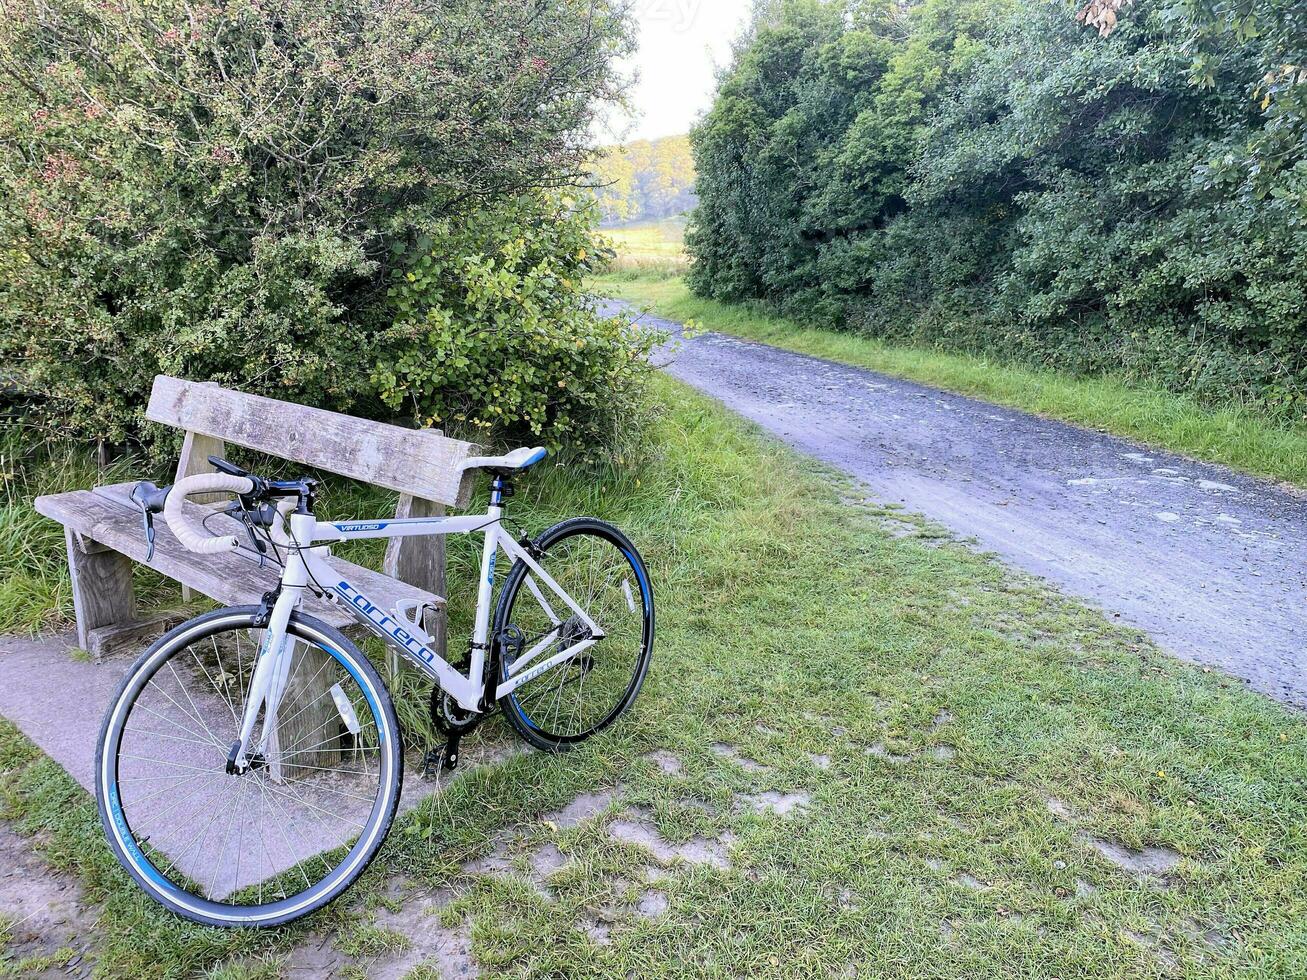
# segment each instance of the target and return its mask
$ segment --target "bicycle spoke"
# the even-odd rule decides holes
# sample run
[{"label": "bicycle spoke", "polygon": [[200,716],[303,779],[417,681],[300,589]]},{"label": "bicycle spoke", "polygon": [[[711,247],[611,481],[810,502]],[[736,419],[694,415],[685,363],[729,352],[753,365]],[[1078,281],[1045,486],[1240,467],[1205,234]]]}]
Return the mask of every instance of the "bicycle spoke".
[{"label": "bicycle spoke", "polygon": [[[278,732],[294,740],[276,760],[251,752],[243,770],[228,763],[230,748],[239,736],[260,647],[249,656],[245,626],[178,646],[143,679],[120,723],[115,749],[118,798],[128,827],[154,870],[168,885],[212,902],[254,907],[314,888],[333,874],[380,813],[378,807],[386,788],[381,752],[389,751],[370,699],[334,654],[292,635],[300,651],[318,650],[322,663],[299,656],[287,687],[286,718],[278,722]],[[338,689],[352,705],[360,723],[349,732],[330,704]]]}]

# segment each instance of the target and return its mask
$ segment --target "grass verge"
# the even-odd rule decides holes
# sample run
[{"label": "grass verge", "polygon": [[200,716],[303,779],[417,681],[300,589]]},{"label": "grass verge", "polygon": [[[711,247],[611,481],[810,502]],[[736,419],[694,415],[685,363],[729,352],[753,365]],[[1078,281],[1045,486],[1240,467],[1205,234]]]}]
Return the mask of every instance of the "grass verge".
[{"label": "grass verge", "polygon": [[[0,812],[53,867],[73,873],[104,911],[96,934],[98,973],[113,977],[304,975],[329,952],[343,975],[435,977],[443,950],[466,941],[484,973],[580,977],[1212,977],[1300,975],[1307,958],[1307,731],[1300,717],[1224,678],[1162,656],[1141,636],[959,545],[898,511],[842,502],[846,487],[683,386],[659,377],[653,450],[587,479],[558,468],[521,489],[513,512],[534,530],[567,513],[592,512],[625,526],[650,561],[659,608],[659,632],[651,680],[631,716],[610,734],[563,758],[526,753],[472,771],[400,822],[374,868],[346,899],[298,926],[270,933],[218,932],[188,925],[155,908],[132,887],[106,851],[91,798],[11,727],[0,723]],[[574,825],[546,814],[604,787],[595,815]],[[674,858],[684,844],[717,849],[727,867]],[[462,863],[498,849],[508,870],[473,874]],[[630,841],[632,825],[650,828],[663,860]],[[531,879],[537,858],[554,847],[565,863]],[[494,723],[478,739],[504,737]]]},{"label": "grass verge", "polygon": [[680,277],[617,273],[596,280],[597,290],[633,302],[661,317],[678,321],[694,320],[702,328],[760,341],[783,348],[908,379],[1002,405],[1127,437],[1153,446],[1307,488],[1307,425],[1288,426],[1239,406],[1213,410],[1177,393],[1129,384],[1111,377],[1088,378],[1016,365],[979,356],[895,345],[859,335],[804,327],[745,305],[726,304],[693,296]]}]

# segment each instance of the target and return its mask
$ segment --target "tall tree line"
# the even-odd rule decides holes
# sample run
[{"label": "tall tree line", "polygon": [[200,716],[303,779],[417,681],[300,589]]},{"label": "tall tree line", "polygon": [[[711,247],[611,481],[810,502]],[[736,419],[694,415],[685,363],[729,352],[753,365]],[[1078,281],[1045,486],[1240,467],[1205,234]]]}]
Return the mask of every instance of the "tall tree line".
[{"label": "tall tree line", "polygon": [[693,208],[697,200],[694,191],[695,173],[689,138],[681,134],[652,141],[643,140],[604,149],[595,164],[595,193],[603,221],[608,224],[657,219],[683,214]]},{"label": "tall tree line", "polygon": [[1101,0],[1078,7],[1061,0],[768,0],[761,2],[707,117],[692,135],[700,198],[687,241],[695,262],[690,284],[699,294],[730,300],[761,300],[797,316],[870,334],[1001,354],[1080,371],[1115,371],[1215,400],[1241,399],[1301,417],[1307,409],[1307,130],[1307,3],[1284,0]]}]

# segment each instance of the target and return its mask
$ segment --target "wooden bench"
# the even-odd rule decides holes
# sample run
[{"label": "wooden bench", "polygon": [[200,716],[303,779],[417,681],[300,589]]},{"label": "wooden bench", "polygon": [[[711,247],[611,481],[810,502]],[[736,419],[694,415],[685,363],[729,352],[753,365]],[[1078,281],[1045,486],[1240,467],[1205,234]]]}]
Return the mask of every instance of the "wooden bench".
[{"label": "wooden bench", "polygon": [[[146,418],[185,431],[176,479],[212,471],[207,456],[224,456],[228,443],[398,492],[397,518],[442,514],[445,506],[466,507],[471,493],[471,475],[459,468],[475,447],[432,430],[411,430],[234,391],[215,385],[159,376],[154,383]],[[147,564],[141,512],[127,497],[133,484],[119,484],[37,498],[35,509],[64,526],[79,642],[97,661],[118,651],[137,647],[184,618],[176,612],[138,618],[132,585],[133,563]],[[331,558],[344,576],[387,609],[404,600],[426,601],[435,607],[425,626],[445,655],[445,557],[443,537],[413,537],[390,540],[382,574]],[[187,551],[159,518],[151,568],[182,585],[187,597],[193,590],[226,606],[256,603],[278,582],[279,570],[270,563],[260,568],[257,554],[248,549],[206,558]],[[356,622],[340,607],[309,596],[305,611],[339,628],[355,628]],[[240,524],[200,502],[186,506],[219,535]],[[260,475],[283,479],[296,474],[285,471]],[[338,515],[368,519],[376,514]]]}]

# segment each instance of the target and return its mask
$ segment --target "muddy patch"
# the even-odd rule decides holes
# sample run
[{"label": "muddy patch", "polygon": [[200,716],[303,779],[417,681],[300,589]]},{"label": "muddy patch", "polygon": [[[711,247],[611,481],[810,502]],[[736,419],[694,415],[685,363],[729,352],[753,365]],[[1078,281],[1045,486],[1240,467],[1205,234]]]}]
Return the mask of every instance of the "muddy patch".
[{"label": "muddy patch", "polygon": [[1048,797],[1045,802],[1049,813],[1060,820],[1069,821],[1074,819],[1074,815],[1070,808],[1062,801],[1054,797]]},{"label": "muddy patch", "polygon": [[615,840],[642,848],[651,853],[660,863],[669,864],[679,859],[691,864],[711,866],[723,870],[730,867],[729,846],[735,838],[728,832],[715,841],[698,836],[681,845],[671,843],[661,836],[647,811],[638,808],[609,824],[609,834]]},{"label": "muddy patch", "polygon": [[567,829],[577,826],[582,822],[607,810],[619,791],[619,787],[612,787],[589,793],[580,794],[563,808],[543,817],[543,821],[561,829]]},{"label": "muddy patch", "polygon": [[670,775],[678,774],[681,770],[682,764],[679,758],[669,751],[660,749],[646,754],[643,758],[652,762],[664,773]]},{"label": "muddy patch", "polygon": [[737,797],[740,803],[759,813],[771,812],[781,816],[785,816],[797,810],[801,812],[809,807],[811,800],[809,794],[801,792],[791,793],[782,793],[773,789],[757,794],[741,795]]},{"label": "muddy patch", "polygon": [[643,893],[636,907],[636,914],[644,918],[657,918],[666,912],[669,906],[669,900],[663,892],[651,889]]},{"label": "muddy patch", "polygon": [[911,757],[906,755],[900,754],[893,751],[883,744],[878,742],[866,748],[865,753],[884,760],[894,765],[903,765],[911,761]]},{"label": "muddy patch", "polygon": [[99,912],[84,902],[80,886],[70,877],[57,874],[34,852],[32,841],[19,835],[6,823],[0,821],[0,911],[9,921],[10,941],[3,951],[5,959],[0,962],[0,972],[25,960],[45,959],[50,965],[49,975],[88,977],[96,965],[92,938]]},{"label": "muddy patch", "polygon": [[713,754],[719,757],[730,761],[747,771],[756,772],[766,771],[766,767],[754,760],[742,755],[736,746],[723,742],[714,742],[709,747]]},{"label": "muddy patch", "polygon": [[430,968],[447,980],[466,980],[480,975],[472,950],[470,920],[464,920],[451,927],[442,926],[436,914],[449,896],[441,893],[432,903],[413,902],[398,913],[383,912],[377,916],[378,927],[404,935],[409,942],[405,950],[396,956],[376,958],[365,963],[366,975],[372,980],[401,980],[420,967]]},{"label": "muddy patch", "polygon": [[1181,854],[1168,848],[1156,846],[1149,846],[1139,850],[1134,849],[1117,842],[1094,838],[1088,841],[1095,851],[1119,868],[1137,876],[1152,877],[1161,877],[1174,870],[1181,860]]}]

